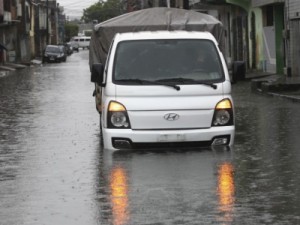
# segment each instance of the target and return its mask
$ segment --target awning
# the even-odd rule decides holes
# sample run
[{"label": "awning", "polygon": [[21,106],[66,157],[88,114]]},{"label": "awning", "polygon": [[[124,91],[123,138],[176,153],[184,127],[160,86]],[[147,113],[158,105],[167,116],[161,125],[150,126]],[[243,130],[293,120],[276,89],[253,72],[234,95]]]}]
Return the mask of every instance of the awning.
[{"label": "awning", "polygon": [[249,0],[226,0],[226,2],[231,4],[239,6],[243,8],[248,11],[251,5],[251,1]]}]

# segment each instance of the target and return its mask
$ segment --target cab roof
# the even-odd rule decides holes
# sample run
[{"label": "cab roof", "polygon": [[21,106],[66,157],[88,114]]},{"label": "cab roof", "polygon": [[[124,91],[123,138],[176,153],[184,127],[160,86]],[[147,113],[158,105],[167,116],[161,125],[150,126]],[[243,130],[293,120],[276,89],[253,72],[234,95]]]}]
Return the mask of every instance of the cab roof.
[{"label": "cab roof", "polygon": [[140,40],[159,39],[207,39],[216,42],[215,38],[214,37],[211,33],[204,31],[206,32],[196,31],[141,31],[139,32],[118,33],[117,33],[114,39],[117,43],[118,41],[135,40]]}]

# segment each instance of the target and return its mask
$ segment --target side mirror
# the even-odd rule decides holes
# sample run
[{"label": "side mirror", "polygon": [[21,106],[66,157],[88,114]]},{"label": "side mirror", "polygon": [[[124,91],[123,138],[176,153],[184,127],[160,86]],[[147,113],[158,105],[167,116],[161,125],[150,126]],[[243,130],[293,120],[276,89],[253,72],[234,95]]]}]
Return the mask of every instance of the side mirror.
[{"label": "side mirror", "polygon": [[232,68],[232,83],[235,83],[240,80],[245,80],[246,70],[246,65],[244,61],[235,61],[234,63],[233,61]]},{"label": "side mirror", "polygon": [[104,68],[103,64],[99,63],[95,63],[97,64],[93,64],[91,70],[91,82],[97,83],[99,85],[103,85],[103,80]]}]

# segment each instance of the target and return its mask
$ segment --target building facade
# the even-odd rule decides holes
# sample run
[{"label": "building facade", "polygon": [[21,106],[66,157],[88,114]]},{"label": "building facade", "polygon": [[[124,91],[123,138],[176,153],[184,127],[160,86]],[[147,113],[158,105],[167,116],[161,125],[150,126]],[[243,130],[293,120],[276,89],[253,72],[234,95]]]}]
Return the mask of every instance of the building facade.
[{"label": "building facade", "polygon": [[6,48],[1,50],[0,63],[10,62],[13,63],[29,63],[33,58],[42,56],[43,50],[47,44],[54,44],[63,43],[64,37],[64,29],[65,17],[62,16],[63,10],[56,2],[56,0],[0,0],[0,43]]},{"label": "building facade", "polygon": [[[300,45],[297,43],[300,32],[300,0],[194,0],[189,2],[189,9],[209,14],[214,16],[222,22],[224,26],[223,52],[229,64],[234,61],[244,61],[248,71],[262,72],[293,75],[300,74],[300,64],[298,58]],[[149,5],[149,1],[137,0],[122,1],[130,5],[127,11],[131,11],[144,7],[164,7],[168,5],[172,7],[184,8],[186,1],[164,1],[160,0],[152,1],[152,5]]]},{"label": "building facade", "polygon": [[285,63],[285,42],[282,36],[282,32],[284,29],[284,0],[228,0],[203,0],[193,7],[200,8],[208,7],[217,9],[217,18],[222,21],[225,31],[224,41],[226,42],[226,50],[224,53],[228,62],[237,61],[245,61],[248,70],[282,74],[284,73]]},{"label": "building facade", "polygon": [[21,55],[19,51],[16,50],[20,47],[17,37],[18,32],[18,28],[20,27],[22,12],[22,5],[18,2],[14,1],[0,0],[0,43],[6,48],[5,52],[2,48],[1,54],[1,58],[2,62],[5,61],[14,61],[19,56],[17,55]]},{"label": "building facade", "polygon": [[[250,13],[250,20],[249,22],[251,38],[250,44],[252,49],[259,47],[260,54],[257,55],[257,57],[252,57],[254,65],[256,62],[256,67],[261,68],[265,71],[280,74],[284,74],[286,66],[286,52],[284,32],[285,28],[285,4],[284,0],[256,0],[252,2]],[[252,54],[256,53],[254,50]]]},{"label": "building facade", "polygon": [[286,30],[285,34],[286,38],[286,43],[287,53],[288,51],[287,59],[288,75],[291,76],[300,76],[300,47],[299,43],[300,35],[300,1],[298,0],[287,0],[286,9]]},{"label": "building facade", "polygon": [[[224,26],[223,52],[228,63],[235,61],[244,61],[248,71],[259,71],[280,74],[285,74],[289,76],[300,76],[300,46],[298,42],[300,34],[300,0],[195,0],[191,1],[185,0],[120,0],[123,4],[124,11],[127,12],[152,7],[172,7],[188,9],[206,13],[214,16],[222,22]],[[0,0],[0,44],[6,47],[0,51],[0,62],[28,62],[32,58],[42,56],[43,50],[47,44],[59,44],[64,42],[64,26],[66,19],[63,13],[63,8],[58,5],[56,0]]]}]

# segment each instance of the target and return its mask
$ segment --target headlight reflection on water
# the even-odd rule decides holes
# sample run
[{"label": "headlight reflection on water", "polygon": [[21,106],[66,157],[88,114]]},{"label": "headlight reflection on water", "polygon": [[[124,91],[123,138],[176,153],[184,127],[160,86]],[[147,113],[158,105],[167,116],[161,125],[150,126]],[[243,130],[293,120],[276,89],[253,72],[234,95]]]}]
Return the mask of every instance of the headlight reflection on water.
[{"label": "headlight reflection on water", "polygon": [[219,198],[219,208],[220,212],[224,215],[221,219],[222,221],[227,222],[231,222],[233,219],[233,209],[235,197],[234,199],[235,190],[234,177],[233,178],[234,172],[233,164],[226,162],[222,164],[221,164],[218,169],[218,188],[217,190]]},{"label": "headlight reflection on water", "polygon": [[113,224],[116,225],[122,225],[127,223],[129,218],[128,211],[128,184],[126,171],[121,167],[117,167],[112,170],[111,175],[110,185],[111,191],[111,200],[112,206],[113,220]]}]

